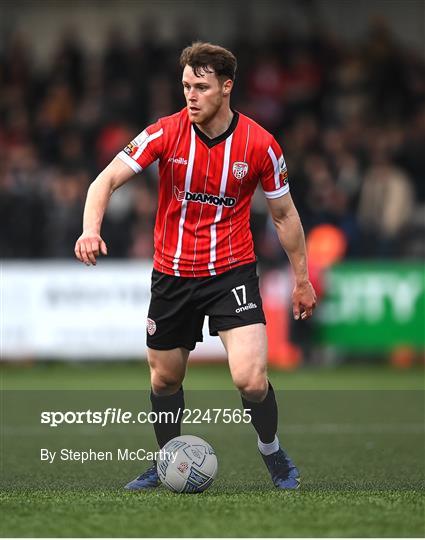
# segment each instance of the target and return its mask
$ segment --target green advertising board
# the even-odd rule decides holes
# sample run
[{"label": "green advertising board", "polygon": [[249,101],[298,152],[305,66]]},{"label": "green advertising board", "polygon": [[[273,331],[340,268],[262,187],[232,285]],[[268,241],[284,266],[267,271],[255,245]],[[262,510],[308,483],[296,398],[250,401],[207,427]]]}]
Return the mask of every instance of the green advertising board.
[{"label": "green advertising board", "polygon": [[357,262],[337,265],[328,270],[325,276],[325,293],[318,311],[318,341],[324,344],[331,344],[348,350],[379,351],[390,350],[398,346],[409,346],[419,350],[425,348],[425,270],[424,265],[417,263],[387,262]]}]

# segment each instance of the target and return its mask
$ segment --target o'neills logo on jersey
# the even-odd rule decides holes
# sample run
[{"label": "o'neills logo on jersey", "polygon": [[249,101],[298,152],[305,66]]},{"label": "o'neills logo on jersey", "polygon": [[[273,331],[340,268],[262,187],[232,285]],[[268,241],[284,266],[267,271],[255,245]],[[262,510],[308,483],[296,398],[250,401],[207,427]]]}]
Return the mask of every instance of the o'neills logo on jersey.
[{"label": "o'neills logo on jersey", "polygon": [[182,157],[176,157],[178,158],[172,157],[171,156],[168,160],[169,163],[172,163],[182,165],[187,165],[188,161]]},{"label": "o'neills logo on jersey", "polygon": [[175,196],[178,201],[184,201],[182,200],[197,202],[203,204],[208,204],[216,206],[233,207],[236,202],[236,198],[230,197],[221,197],[213,195],[206,193],[201,193],[185,191],[181,191],[175,186],[174,190]]}]

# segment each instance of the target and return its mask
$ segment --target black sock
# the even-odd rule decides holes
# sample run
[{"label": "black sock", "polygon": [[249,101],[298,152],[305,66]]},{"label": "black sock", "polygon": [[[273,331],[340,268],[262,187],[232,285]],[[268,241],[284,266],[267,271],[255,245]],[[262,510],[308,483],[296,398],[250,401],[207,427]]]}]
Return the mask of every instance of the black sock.
[{"label": "black sock", "polygon": [[161,448],[171,439],[180,435],[181,433],[181,422],[184,406],[185,408],[183,387],[181,387],[175,394],[164,396],[155,395],[151,389],[151,395],[152,411],[157,413],[164,412],[172,412],[173,416],[169,415],[167,419],[166,417],[157,420],[154,424],[154,430],[159,447]]},{"label": "black sock", "polygon": [[277,432],[278,416],[278,412],[277,405],[273,388],[270,382],[268,392],[265,398],[262,402],[253,402],[246,400],[242,395],[242,401],[244,409],[250,409],[251,421],[261,441],[266,444],[274,441]]}]

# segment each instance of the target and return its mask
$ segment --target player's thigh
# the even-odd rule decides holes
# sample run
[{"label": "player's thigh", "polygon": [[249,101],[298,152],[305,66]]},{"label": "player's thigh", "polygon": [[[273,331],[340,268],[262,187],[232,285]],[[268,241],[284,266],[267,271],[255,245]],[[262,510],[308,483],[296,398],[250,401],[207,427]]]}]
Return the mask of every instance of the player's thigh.
[{"label": "player's thigh", "polygon": [[239,388],[245,388],[254,386],[261,387],[266,384],[267,378],[267,339],[266,328],[263,323],[257,323],[218,332],[228,354],[229,366],[233,380]]},{"label": "player's thigh", "polygon": [[159,350],[147,348],[147,356],[151,374],[151,383],[154,390],[159,392],[180,387],[185,376],[187,363],[190,351],[182,347],[168,350]]}]

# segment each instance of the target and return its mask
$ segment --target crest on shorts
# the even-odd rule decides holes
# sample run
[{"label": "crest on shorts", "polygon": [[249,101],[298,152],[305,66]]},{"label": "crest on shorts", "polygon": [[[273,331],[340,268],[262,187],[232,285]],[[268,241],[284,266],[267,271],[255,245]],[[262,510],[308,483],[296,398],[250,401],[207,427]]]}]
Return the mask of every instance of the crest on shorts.
[{"label": "crest on shorts", "polygon": [[147,323],[146,325],[148,334],[152,336],[156,331],[157,328],[156,325],[155,321],[149,318],[147,318]]},{"label": "crest on shorts", "polygon": [[248,171],[248,164],[245,162],[234,162],[233,165],[232,171],[234,176],[237,180],[241,180],[247,175]]}]

